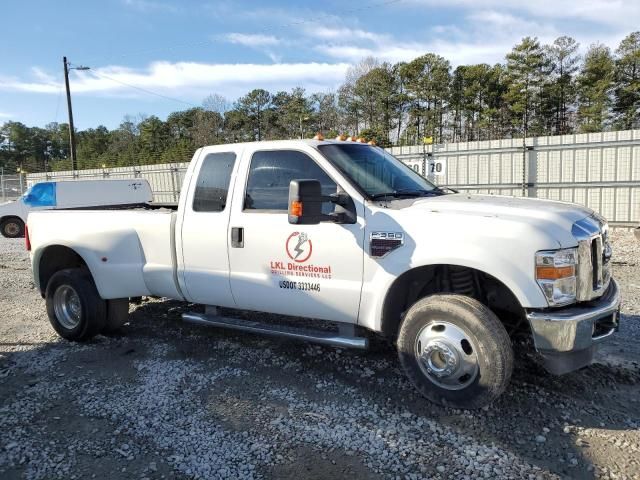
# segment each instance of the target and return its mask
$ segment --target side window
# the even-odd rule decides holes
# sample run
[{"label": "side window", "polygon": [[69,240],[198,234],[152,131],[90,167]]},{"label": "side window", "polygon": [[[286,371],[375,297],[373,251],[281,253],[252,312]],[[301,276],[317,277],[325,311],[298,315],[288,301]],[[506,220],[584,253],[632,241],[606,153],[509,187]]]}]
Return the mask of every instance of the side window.
[{"label": "side window", "polygon": [[235,163],[236,157],[235,153],[229,152],[222,153],[212,153],[207,155],[204,159],[201,165],[194,194],[193,205],[193,210],[197,212],[220,212],[224,210],[226,205],[231,174]]},{"label": "side window", "polygon": [[[297,151],[278,150],[280,151],[262,151],[254,153],[251,162],[246,191],[244,209],[249,210],[265,210],[288,211],[288,195],[290,181],[296,179],[315,179],[320,181],[323,195],[330,195],[336,193],[337,185],[307,154]],[[323,213],[330,213],[333,209],[332,205],[327,203],[323,207]]]}]

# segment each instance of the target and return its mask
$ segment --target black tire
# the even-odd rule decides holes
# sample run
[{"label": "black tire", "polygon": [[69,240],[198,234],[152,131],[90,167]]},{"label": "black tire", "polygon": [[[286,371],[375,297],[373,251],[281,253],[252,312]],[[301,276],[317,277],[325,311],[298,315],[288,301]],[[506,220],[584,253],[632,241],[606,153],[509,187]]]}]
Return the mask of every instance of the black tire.
[{"label": "black tire", "polygon": [[0,232],[4,237],[9,238],[17,238],[24,237],[25,231],[25,226],[23,221],[19,218],[15,217],[11,217],[4,220],[0,223]]},{"label": "black tire", "polygon": [[122,299],[113,299],[106,301],[107,315],[106,323],[102,333],[107,334],[111,334],[119,332],[127,321],[129,312],[129,298],[124,298]]},{"label": "black tire", "polygon": [[[424,298],[415,303],[408,311],[401,326],[397,341],[398,354],[405,373],[420,393],[434,403],[445,406],[467,409],[481,408],[491,402],[503,393],[509,383],[513,368],[513,351],[509,337],[502,323],[490,309],[476,300],[466,296],[451,294],[440,294]],[[466,354],[471,360],[466,365],[476,364],[472,375],[456,377],[461,371],[462,361],[454,361],[453,373],[442,378],[435,376],[427,359],[436,358],[445,370],[449,366],[441,360],[451,358],[446,356],[418,358],[417,350],[427,355],[428,348],[438,341],[437,333],[428,332],[429,328],[444,335],[448,327],[451,331],[461,333],[466,336],[453,357],[460,358]],[[436,337],[425,346],[417,341],[425,338],[425,333]],[[442,350],[441,342],[431,352]],[[444,387],[435,382],[451,382]],[[445,342],[446,346],[454,345]],[[440,355],[438,352],[429,355]]]},{"label": "black tire", "polygon": [[[102,331],[106,325],[107,315],[106,303],[99,295],[94,282],[89,272],[84,269],[74,268],[57,271],[50,279],[47,285],[45,295],[48,317],[53,327],[60,336],[71,341],[87,341]],[[69,291],[69,287],[76,295],[79,300],[77,325],[71,326],[69,321],[59,317],[55,306],[56,302],[55,297],[57,292]]]}]

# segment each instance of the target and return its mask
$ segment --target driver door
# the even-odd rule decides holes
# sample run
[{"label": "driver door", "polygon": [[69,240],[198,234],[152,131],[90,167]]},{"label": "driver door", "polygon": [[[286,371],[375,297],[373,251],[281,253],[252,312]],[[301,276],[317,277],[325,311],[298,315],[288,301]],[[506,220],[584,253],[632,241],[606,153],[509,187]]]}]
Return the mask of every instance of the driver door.
[{"label": "driver door", "polygon": [[[323,194],[328,195],[337,191],[337,184],[318,163],[312,153],[295,150],[262,150],[253,152],[243,160],[244,181],[238,181],[237,185],[245,185],[235,189],[230,222],[231,238],[229,252],[232,293],[239,308],[353,323],[357,321],[362,283],[364,248],[363,209],[361,203],[357,201],[358,222],[354,224],[324,223],[300,226],[289,224],[287,211],[289,183],[294,179],[316,179],[321,182]],[[325,214],[333,208],[327,203]]]}]

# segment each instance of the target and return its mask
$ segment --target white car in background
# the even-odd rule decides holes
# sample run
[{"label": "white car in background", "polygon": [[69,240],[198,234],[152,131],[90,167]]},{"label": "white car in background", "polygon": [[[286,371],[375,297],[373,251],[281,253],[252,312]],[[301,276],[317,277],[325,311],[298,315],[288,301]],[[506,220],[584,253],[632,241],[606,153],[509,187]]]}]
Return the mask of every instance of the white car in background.
[{"label": "white car in background", "polygon": [[52,182],[43,182],[34,184],[17,200],[0,205],[0,233],[6,238],[15,238],[24,236],[25,225],[29,214],[33,210],[81,208],[103,206],[107,207],[111,206],[145,204],[152,202],[152,191],[146,179],[125,179],[123,180],[89,180]]}]

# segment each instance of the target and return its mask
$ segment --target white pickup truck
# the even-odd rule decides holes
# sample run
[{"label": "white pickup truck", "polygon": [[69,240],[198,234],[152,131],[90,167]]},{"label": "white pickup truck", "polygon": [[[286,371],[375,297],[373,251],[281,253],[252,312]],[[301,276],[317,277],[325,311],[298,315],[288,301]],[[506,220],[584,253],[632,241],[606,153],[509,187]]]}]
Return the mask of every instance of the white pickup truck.
[{"label": "white pickup truck", "polygon": [[[31,251],[33,274],[54,328],[65,339],[81,341],[118,328],[126,321],[129,298],[144,296],[166,297],[203,305],[182,318],[202,324],[313,341],[336,346],[366,348],[372,331],[393,341],[406,374],[421,393],[434,402],[464,408],[478,408],[500,395],[509,383],[514,360],[512,340],[519,335],[530,338],[547,370],[560,375],[591,363],[597,344],[617,331],[620,300],[618,288],[610,273],[611,253],[606,222],[589,209],[568,203],[495,196],[470,195],[439,189],[379,147],[350,141],[298,140],[209,146],[197,150],[186,174],[177,210],[108,210],[34,212],[28,218],[27,246]],[[217,306],[317,319],[313,322],[290,319],[282,325],[219,316]]]}]

